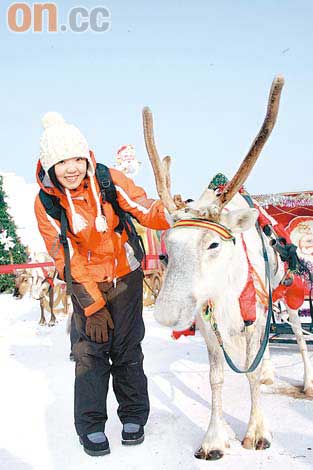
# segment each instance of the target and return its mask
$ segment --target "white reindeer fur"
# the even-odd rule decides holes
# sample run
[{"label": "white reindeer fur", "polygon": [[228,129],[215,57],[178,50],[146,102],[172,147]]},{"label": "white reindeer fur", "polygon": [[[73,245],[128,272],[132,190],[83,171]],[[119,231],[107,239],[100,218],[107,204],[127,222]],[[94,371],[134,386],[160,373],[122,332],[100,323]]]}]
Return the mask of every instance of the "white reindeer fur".
[{"label": "white reindeer fur", "polygon": [[[160,323],[181,331],[189,326],[195,318],[208,347],[210,366],[210,380],[212,392],[212,407],[210,424],[201,446],[201,454],[203,458],[210,458],[211,453],[217,450],[221,457],[228,445],[228,435],[222,415],[222,392],[224,360],[221,349],[209,323],[204,321],[201,311],[209,298],[215,303],[215,315],[225,348],[229,354],[241,353],[244,367],[248,367],[252,362],[259,347],[266,320],[266,313],[263,305],[257,301],[256,312],[256,320],[252,326],[244,327],[239,305],[239,297],[247,281],[248,265],[241,235],[242,231],[250,262],[266,285],[264,261],[261,241],[254,226],[258,211],[249,208],[244,198],[237,193],[224,210],[221,217],[221,223],[233,231],[237,242],[224,241],[213,231],[200,228],[181,227],[167,231],[166,240],[169,261],[163,285],[156,302],[155,317]],[[274,379],[268,351],[265,355],[263,372],[259,366],[254,373],[247,374],[251,392],[251,411],[247,432],[243,442],[244,447],[253,448],[271,444],[271,435],[262,413],[260,402],[260,376],[265,382]],[[174,213],[174,220],[187,219],[195,215],[205,216],[210,206],[216,201],[215,191],[205,190],[198,200],[190,204],[188,210],[182,209]],[[297,332],[297,337],[304,363],[304,390],[313,394],[313,371],[302,334]],[[273,250],[269,250],[271,268],[271,285],[276,288],[283,274],[283,266],[281,262],[277,265]],[[299,323],[297,312],[289,311],[291,320]],[[207,249],[214,242],[219,243],[218,248]]]}]

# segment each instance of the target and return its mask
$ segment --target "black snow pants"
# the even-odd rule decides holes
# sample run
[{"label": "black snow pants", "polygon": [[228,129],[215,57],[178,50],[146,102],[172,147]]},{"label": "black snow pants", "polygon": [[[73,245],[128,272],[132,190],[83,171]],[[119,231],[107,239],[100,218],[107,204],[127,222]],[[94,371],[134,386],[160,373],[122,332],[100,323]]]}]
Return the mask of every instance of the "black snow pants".
[{"label": "black snow pants", "polygon": [[83,435],[104,430],[107,417],[106,404],[110,374],[112,374],[113,382],[113,389],[119,406],[117,412],[122,423],[133,423],[145,425],[149,414],[149,402],[146,377],[143,370],[143,356],[141,345],[145,330],[142,314],[143,273],[140,268],[117,280],[116,288],[112,283],[104,282],[98,284],[105,298],[114,323],[114,330],[109,330],[109,342],[99,344],[91,341],[85,332],[85,325],[86,319],[77,299],[73,295],[73,302],[75,321],[79,340],[73,345],[73,351],[76,363],[75,378],[75,394],[74,405],[75,425],[78,435]]}]

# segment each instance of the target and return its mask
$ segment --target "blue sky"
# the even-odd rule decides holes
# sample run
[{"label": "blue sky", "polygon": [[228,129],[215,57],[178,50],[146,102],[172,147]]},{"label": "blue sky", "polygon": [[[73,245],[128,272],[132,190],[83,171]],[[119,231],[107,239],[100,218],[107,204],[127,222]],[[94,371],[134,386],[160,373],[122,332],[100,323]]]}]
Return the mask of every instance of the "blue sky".
[{"label": "blue sky", "polygon": [[313,5],[311,1],[269,0],[231,0],[157,1],[82,0],[57,2],[61,24],[70,8],[79,4],[88,8],[103,5],[111,11],[111,30],[105,33],[11,33],[6,24],[6,10],[12,2],[2,1],[0,6],[1,112],[0,138],[1,142],[0,171],[13,171],[33,183],[41,133],[41,117],[48,110],[60,111],[67,121],[77,125],[85,135],[98,160],[112,166],[116,150],[125,143],[134,143],[142,168],[136,179],[151,195],[155,195],[153,176],[144,146],[141,112],[144,105],[149,105],[154,113],[156,139],[160,155],[172,155],[172,189],[186,197],[196,197],[216,172],[221,171],[230,176],[236,171],[264,119],[268,93],[274,74],[283,73],[285,82],[278,121],[246,186],[251,193],[268,193],[312,189],[313,77]]}]

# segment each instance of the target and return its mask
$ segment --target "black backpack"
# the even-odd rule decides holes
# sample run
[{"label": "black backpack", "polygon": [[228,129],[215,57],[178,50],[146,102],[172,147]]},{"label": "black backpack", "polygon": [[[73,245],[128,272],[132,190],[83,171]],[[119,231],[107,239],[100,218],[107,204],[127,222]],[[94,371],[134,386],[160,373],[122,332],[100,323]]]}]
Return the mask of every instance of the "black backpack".
[{"label": "black backpack", "polygon": [[[115,213],[119,217],[119,222],[114,231],[120,234],[125,229],[128,236],[128,241],[134,252],[134,256],[140,264],[145,256],[145,251],[143,241],[141,237],[137,232],[131,216],[128,212],[123,211],[120,207],[117,201],[117,196],[116,189],[111,176],[109,168],[103,164],[97,163],[95,172],[100,188],[103,202],[106,201],[111,204]],[[67,232],[69,228],[68,222],[65,209],[59,204],[59,198],[48,194],[40,188],[39,197],[48,215],[61,222],[61,232],[59,237],[64,249],[65,261],[65,270],[64,275],[67,286],[66,294],[71,295],[72,291],[72,279],[70,269],[70,261],[69,246],[67,238]]]}]

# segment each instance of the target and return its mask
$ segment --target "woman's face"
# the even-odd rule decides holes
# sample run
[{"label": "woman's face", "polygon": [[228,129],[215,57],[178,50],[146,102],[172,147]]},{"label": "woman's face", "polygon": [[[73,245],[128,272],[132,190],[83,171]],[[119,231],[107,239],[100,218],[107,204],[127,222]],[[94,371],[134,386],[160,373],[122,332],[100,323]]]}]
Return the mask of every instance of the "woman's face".
[{"label": "woman's face", "polygon": [[75,157],[64,160],[60,162],[55,165],[55,174],[59,183],[65,188],[72,190],[78,188],[84,178],[85,178],[87,169],[87,159],[80,157]]}]

